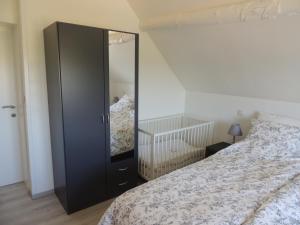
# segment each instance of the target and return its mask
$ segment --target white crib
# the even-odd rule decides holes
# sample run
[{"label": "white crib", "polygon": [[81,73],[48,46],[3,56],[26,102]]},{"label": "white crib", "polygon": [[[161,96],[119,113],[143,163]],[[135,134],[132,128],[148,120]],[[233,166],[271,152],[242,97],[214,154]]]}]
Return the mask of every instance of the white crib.
[{"label": "white crib", "polygon": [[139,121],[139,173],[144,179],[149,180],[153,179],[185,166],[193,163],[204,158],[206,146],[211,145],[213,136],[214,122],[207,122],[194,119],[181,114],[161,118]]}]

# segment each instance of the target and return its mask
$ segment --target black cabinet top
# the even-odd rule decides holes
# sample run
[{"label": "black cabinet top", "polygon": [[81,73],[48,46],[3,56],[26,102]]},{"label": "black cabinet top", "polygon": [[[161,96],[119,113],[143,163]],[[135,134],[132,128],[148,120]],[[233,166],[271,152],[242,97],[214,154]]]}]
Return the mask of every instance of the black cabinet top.
[{"label": "black cabinet top", "polygon": [[218,143],[217,143],[213,145],[211,145],[206,148],[206,152],[205,157],[208,157],[218,152],[219,151],[228,147],[231,145],[230,143],[222,142]]},{"label": "black cabinet top", "polygon": [[217,143],[213,145],[208,146],[207,148],[208,148],[212,150],[221,150],[230,146],[232,144],[224,142],[219,142],[221,143]]}]

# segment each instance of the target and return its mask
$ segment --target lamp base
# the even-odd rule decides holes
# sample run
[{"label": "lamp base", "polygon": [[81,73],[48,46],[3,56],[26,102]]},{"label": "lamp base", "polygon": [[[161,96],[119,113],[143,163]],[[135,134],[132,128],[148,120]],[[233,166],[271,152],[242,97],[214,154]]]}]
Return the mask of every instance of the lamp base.
[{"label": "lamp base", "polygon": [[236,136],[233,136],[233,144],[237,143],[236,142]]}]

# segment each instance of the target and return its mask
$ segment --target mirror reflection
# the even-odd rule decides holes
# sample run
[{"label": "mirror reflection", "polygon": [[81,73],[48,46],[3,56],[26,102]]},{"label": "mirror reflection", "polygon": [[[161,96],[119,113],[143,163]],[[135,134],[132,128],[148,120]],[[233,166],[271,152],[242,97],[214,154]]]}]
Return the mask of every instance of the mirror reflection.
[{"label": "mirror reflection", "polygon": [[109,79],[110,113],[110,129],[111,151],[111,156],[114,156],[128,152],[134,149],[134,124],[135,104],[134,100],[135,86],[135,35],[121,32],[109,31]]}]

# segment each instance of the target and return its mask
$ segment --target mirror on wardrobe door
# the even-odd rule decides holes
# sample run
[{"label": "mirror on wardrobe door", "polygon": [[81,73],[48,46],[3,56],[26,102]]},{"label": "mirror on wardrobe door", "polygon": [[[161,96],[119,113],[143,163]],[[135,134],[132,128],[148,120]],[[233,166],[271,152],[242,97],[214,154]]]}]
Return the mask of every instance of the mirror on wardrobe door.
[{"label": "mirror on wardrobe door", "polygon": [[134,149],[134,140],[135,104],[134,100],[135,88],[135,35],[133,34],[113,31],[109,31],[109,83],[110,117],[110,146],[111,158],[123,154],[130,154]]}]

